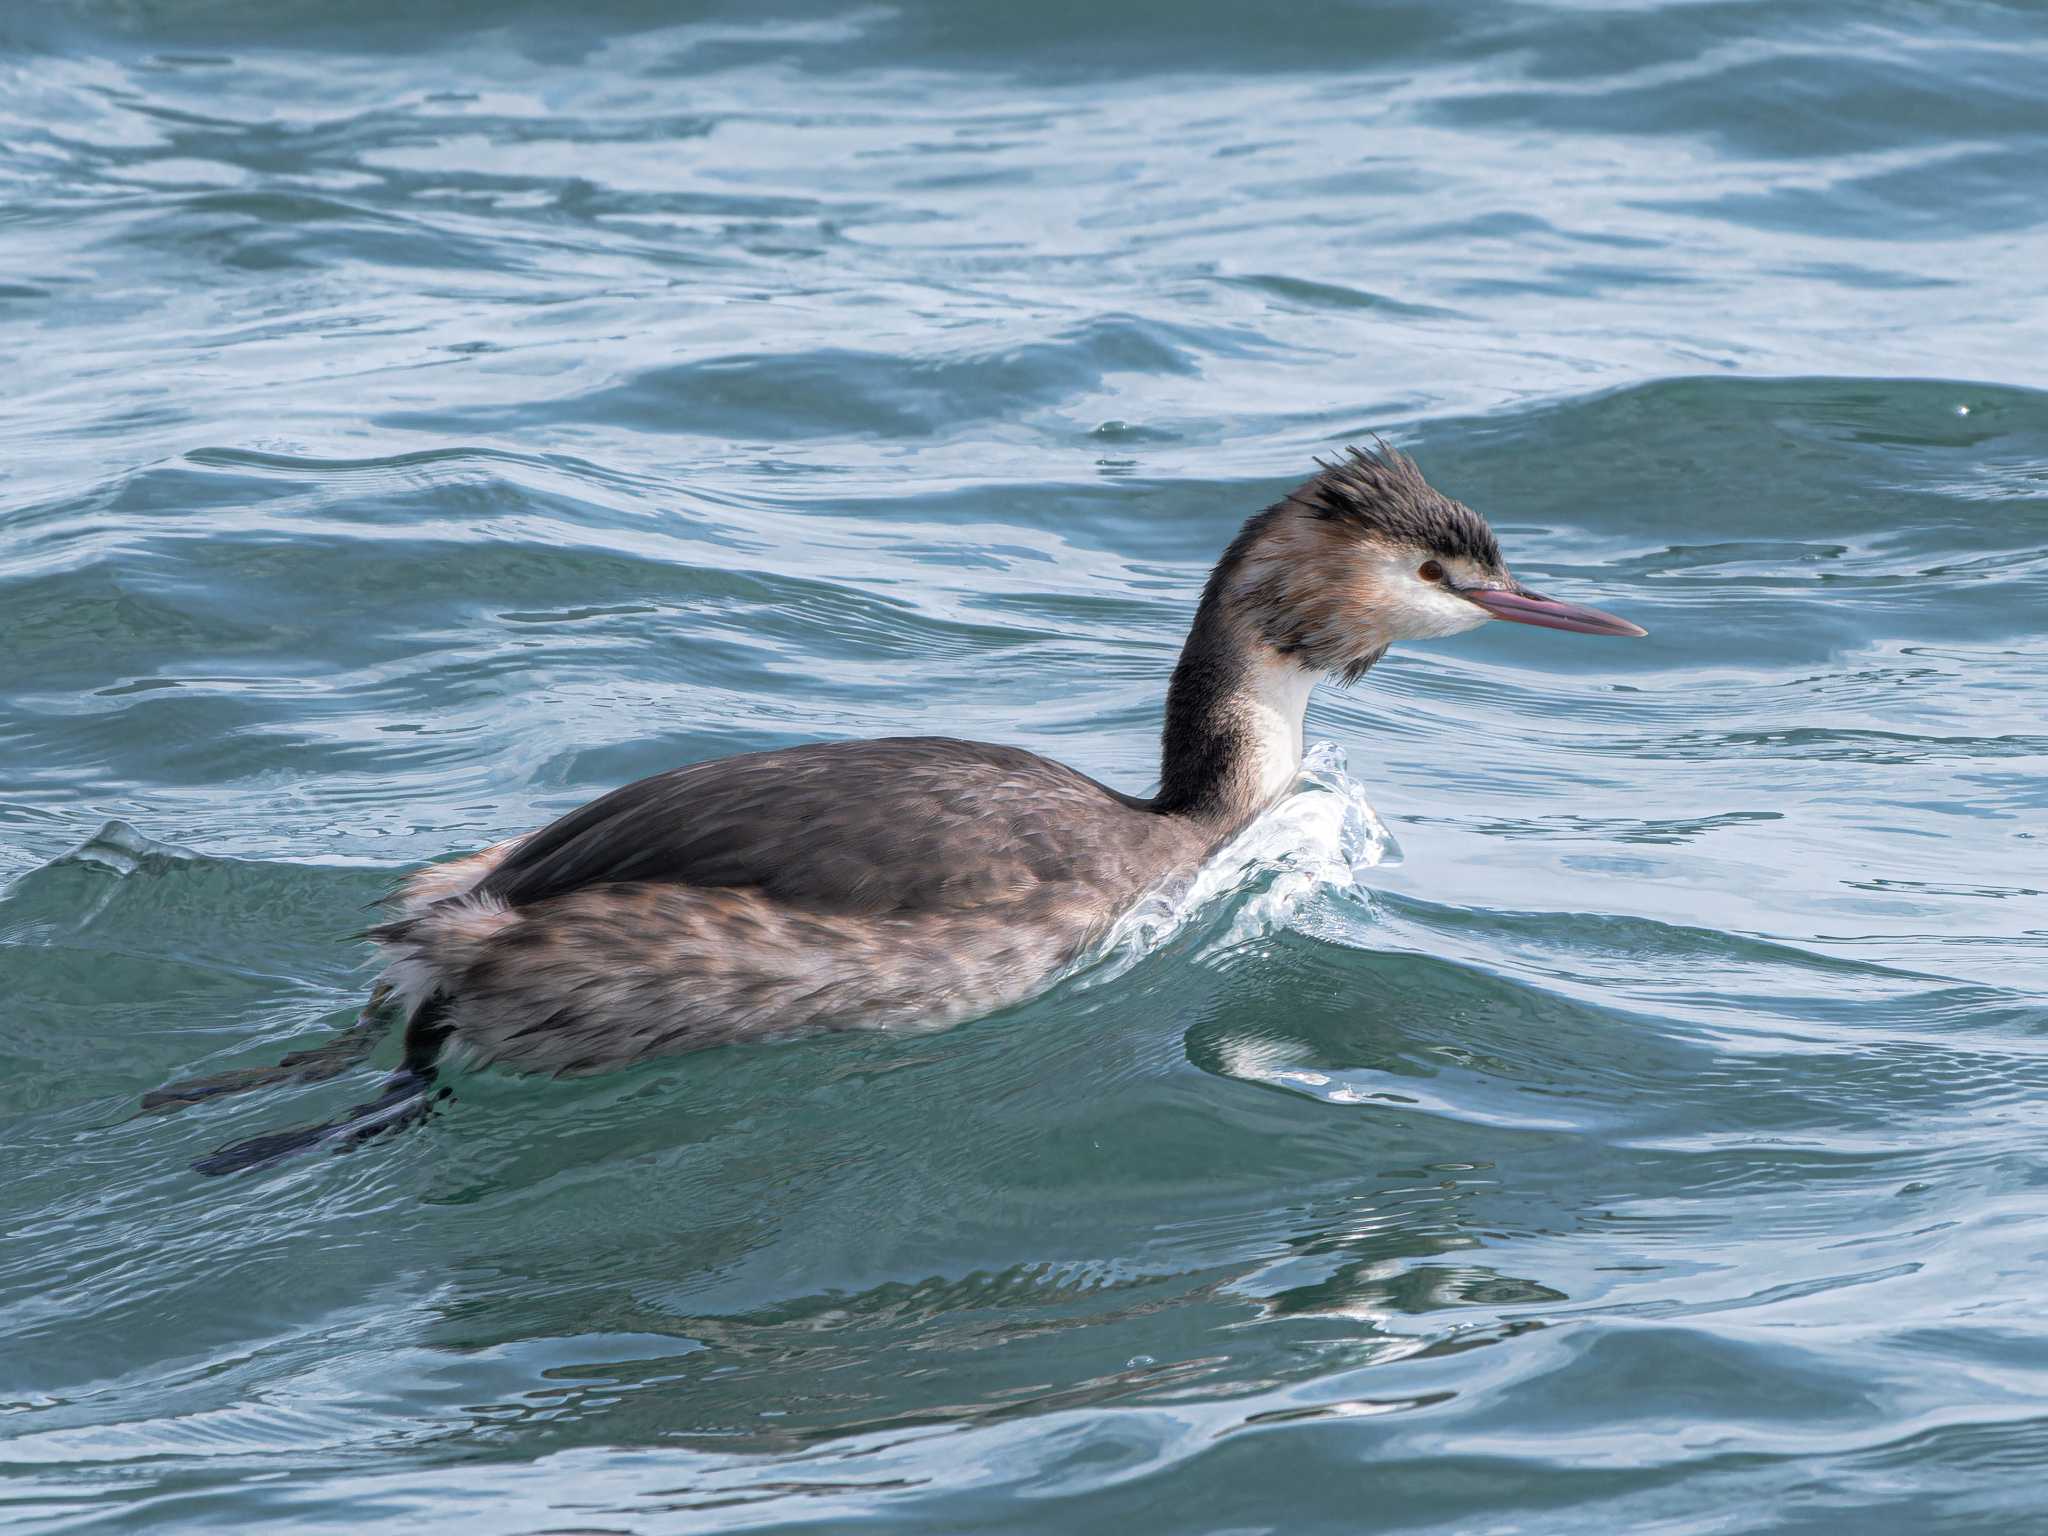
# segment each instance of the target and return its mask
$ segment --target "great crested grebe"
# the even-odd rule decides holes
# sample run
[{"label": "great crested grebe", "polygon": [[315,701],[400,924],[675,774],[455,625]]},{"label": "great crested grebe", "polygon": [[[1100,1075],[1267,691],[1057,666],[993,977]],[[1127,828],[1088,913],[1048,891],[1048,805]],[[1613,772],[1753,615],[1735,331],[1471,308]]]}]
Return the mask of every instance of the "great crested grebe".
[{"label": "great crested grebe", "polygon": [[1186,881],[1210,855],[1289,789],[1301,765],[1305,703],[1319,678],[1358,679],[1397,641],[1450,636],[1494,618],[1587,634],[1643,635],[1622,618],[1531,593],[1510,575],[1486,521],[1428,485],[1413,461],[1381,443],[1377,452],[1354,450],[1245,523],[1210,574],[1167,693],[1158,794],[1133,797],[1023,749],[932,736],[819,743],[695,763],[617,789],[537,831],[414,873],[392,895],[393,916],[370,931],[386,962],[360,1024],[330,1048],[289,1057],[278,1067],[172,1084],[144,1102],[162,1108],[284,1077],[325,1077],[365,1055],[390,1007],[407,1017],[404,1063],[376,1098],[338,1120],[237,1142],[195,1165],[208,1173],[252,1166],[324,1140],[357,1140],[420,1110],[442,1050],[453,1042],[478,1062],[554,1074],[585,1073],[721,1044],[844,1029],[933,1027],[984,1014],[1032,995],[1104,934],[1142,895]]}]

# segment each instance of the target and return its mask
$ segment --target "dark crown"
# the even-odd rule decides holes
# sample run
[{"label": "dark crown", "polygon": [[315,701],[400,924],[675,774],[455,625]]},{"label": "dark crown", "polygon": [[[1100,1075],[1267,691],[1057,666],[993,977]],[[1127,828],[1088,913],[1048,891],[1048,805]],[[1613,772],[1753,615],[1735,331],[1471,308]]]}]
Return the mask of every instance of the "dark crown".
[{"label": "dark crown", "polygon": [[1431,487],[1414,461],[1375,437],[1376,452],[1348,446],[1344,460],[1333,463],[1317,460],[1321,473],[1290,498],[1320,517],[1353,524],[1368,534],[1422,546],[1441,556],[1469,559],[1491,568],[1501,565],[1500,547],[1483,517]]}]

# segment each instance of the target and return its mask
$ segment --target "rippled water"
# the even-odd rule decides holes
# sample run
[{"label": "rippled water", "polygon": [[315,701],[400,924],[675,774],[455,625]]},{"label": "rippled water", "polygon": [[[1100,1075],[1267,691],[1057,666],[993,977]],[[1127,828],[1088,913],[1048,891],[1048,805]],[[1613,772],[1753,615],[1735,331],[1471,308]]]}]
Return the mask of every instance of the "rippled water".
[{"label": "rippled water", "polygon": [[[22,1529],[675,1530],[1695,1532],[2048,1529],[2048,1164],[2048,301],[2048,28],[2038,7],[1888,3],[1170,6],[711,7],[79,1],[0,13],[0,981],[0,1516]],[[1378,429],[1495,522],[1520,575],[1647,624],[1629,645],[1508,627],[1405,652],[1310,707],[1310,736],[1341,747],[1189,911],[1148,914],[1110,957],[1035,1003],[944,1035],[730,1050],[575,1083],[470,1073],[425,1129],[231,1181],[188,1170],[211,1147],[354,1102],[374,1072],[146,1116],[138,1097],[168,1078],[272,1060],[348,1022],[366,981],[360,910],[399,870],[521,829],[629,777],[711,754],[859,733],[940,731],[1029,744],[1133,791],[1149,782],[1163,682],[1206,565],[1235,526],[1330,449]]]}]

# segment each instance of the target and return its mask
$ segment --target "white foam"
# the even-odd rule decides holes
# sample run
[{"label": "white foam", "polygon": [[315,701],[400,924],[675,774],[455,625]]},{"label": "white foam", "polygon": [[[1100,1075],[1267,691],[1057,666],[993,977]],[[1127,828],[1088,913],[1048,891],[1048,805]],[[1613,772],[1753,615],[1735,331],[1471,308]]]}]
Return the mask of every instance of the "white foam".
[{"label": "white foam", "polygon": [[1230,905],[1227,926],[1203,941],[1203,951],[1234,949],[1259,937],[1297,925],[1311,911],[1334,899],[1369,907],[1370,899],[1363,878],[1367,870],[1400,862],[1399,846],[1371,807],[1361,784],[1347,774],[1343,749],[1324,741],[1307,749],[1295,788],[1209,860],[1185,887],[1146,896],[1120,919],[1108,937],[1086,961],[1076,980],[1087,986],[1124,974],[1141,960],[1174,940],[1195,918],[1220,903]]}]

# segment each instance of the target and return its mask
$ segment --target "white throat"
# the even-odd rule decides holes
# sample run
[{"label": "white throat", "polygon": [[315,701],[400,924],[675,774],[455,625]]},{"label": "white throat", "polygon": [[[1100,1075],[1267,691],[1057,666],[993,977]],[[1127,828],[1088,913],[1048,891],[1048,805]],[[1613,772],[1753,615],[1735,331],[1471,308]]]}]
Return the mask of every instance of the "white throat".
[{"label": "white throat", "polygon": [[1299,773],[1304,751],[1304,716],[1307,702],[1319,675],[1281,658],[1256,662],[1239,701],[1239,719],[1248,736],[1258,797],[1267,804],[1291,787]]}]

